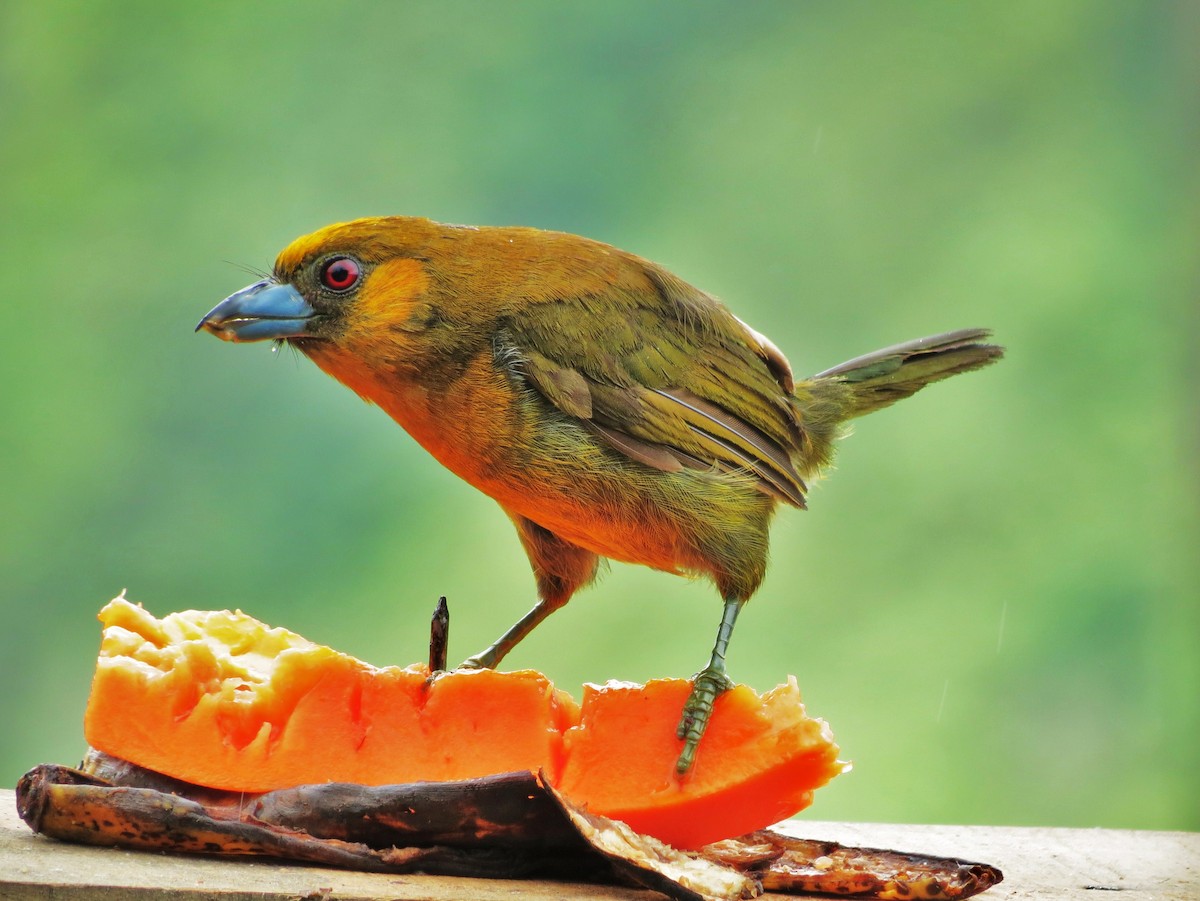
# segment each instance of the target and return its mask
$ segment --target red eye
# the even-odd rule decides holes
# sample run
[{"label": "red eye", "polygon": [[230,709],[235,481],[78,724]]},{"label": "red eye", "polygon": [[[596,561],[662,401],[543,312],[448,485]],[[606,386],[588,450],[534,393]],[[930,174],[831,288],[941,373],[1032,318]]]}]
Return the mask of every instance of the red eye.
[{"label": "red eye", "polygon": [[345,292],[356,286],[361,276],[361,267],[357,261],[348,257],[339,257],[330,260],[323,265],[320,277],[322,284],[327,288],[336,292]]}]

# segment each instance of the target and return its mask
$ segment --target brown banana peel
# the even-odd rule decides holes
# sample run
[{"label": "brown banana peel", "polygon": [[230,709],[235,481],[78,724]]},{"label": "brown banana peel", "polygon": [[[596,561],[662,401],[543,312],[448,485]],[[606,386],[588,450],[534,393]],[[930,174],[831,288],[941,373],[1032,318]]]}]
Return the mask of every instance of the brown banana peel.
[{"label": "brown banana peel", "polygon": [[68,842],[159,851],[238,856],[262,856],[366,871],[502,878],[564,878],[623,883],[653,889],[679,901],[740,901],[767,891],[885,899],[963,899],[1001,882],[1001,871],[986,864],[792,838],[768,829],[717,843],[697,853],[683,853],[616,821],[593,815],[568,801],[532,773],[511,773],[460,782],[370,786],[329,783],[247,796],[189,785],[92,751],[81,770],[47,763],[28,772],[17,786],[18,813],[35,832]]}]

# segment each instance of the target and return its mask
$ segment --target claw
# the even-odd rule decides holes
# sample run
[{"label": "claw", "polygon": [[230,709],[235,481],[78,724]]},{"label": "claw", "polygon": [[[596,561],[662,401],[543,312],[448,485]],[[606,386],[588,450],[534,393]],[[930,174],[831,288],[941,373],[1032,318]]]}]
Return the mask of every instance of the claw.
[{"label": "claw", "polygon": [[676,763],[676,773],[681,776],[690,770],[694,762],[697,748],[706,729],[717,697],[734,685],[722,668],[716,668],[711,665],[694,676],[692,690],[684,706],[676,732],[677,738],[685,742]]}]

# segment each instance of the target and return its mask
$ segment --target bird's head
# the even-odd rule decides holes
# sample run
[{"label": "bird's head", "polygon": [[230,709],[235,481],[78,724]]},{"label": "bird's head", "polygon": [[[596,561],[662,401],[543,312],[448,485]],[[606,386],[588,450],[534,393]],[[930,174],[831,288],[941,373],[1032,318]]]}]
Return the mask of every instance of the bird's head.
[{"label": "bird's head", "polygon": [[422,256],[434,226],[426,220],[395,217],[359,220],[332,225],[294,241],[278,256],[272,275],[233,293],[207,313],[197,326],[226,341],[243,342],[285,340],[308,352],[320,344],[351,345],[366,334],[378,335],[382,324],[392,329],[419,330],[429,278]]}]

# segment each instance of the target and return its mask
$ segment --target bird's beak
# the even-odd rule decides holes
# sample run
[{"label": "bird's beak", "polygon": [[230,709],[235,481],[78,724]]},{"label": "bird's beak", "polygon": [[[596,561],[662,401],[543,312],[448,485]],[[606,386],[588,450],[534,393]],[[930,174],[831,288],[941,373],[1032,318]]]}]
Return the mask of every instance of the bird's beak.
[{"label": "bird's beak", "polygon": [[204,329],[222,340],[240,342],[305,337],[310,335],[309,326],[315,310],[293,286],[270,279],[263,279],[229,296],[206,314],[196,327],[196,331]]}]

